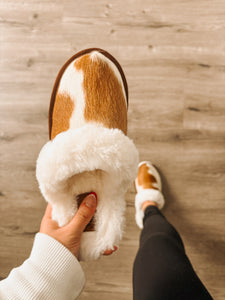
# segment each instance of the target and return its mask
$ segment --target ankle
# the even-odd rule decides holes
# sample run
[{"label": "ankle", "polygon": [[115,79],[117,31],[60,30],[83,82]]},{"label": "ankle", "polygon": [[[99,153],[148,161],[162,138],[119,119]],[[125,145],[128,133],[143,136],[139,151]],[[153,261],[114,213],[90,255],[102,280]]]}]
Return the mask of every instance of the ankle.
[{"label": "ankle", "polygon": [[147,207],[151,205],[154,206],[156,206],[158,209],[158,206],[156,202],[152,201],[148,201],[150,200],[146,201],[142,204],[142,207],[143,213]]}]

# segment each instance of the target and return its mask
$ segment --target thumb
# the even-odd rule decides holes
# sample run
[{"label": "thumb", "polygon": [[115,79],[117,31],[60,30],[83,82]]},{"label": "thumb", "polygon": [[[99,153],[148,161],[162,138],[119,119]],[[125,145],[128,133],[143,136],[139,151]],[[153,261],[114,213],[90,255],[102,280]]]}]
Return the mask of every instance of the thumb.
[{"label": "thumb", "polygon": [[74,217],[70,223],[69,222],[69,226],[73,228],[73,231],[79,233],[81,235],[85,228],[91,220],[96,210],[97,202],[97,195],[93,192],[87,196],[85,197],[80,206]]}]

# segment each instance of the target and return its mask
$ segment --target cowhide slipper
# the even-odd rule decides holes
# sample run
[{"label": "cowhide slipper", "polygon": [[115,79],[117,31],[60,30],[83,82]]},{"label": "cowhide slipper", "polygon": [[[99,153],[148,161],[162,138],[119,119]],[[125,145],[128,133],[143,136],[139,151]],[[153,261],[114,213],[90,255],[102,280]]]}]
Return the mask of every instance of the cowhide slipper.
[{"label": "cowhide slipper", "polygon": [[50,140],[42,149],[38,157],[36,174],[43,197],[53,206],[52,218],[58,222],[60,227],[69,222],[77,210],[80,203],[85,196],[92,191],[96,193],[98,198],[97,209],[93,221],[87,226],[86,230],[82,235],[80,253],[80,260],[96,259],[107,249],[114,249],[114,245],[117,245],[122,237],[124,221],[125,203],[124,196],[128,188],[137,175],[138,169],[138,153],[132,141],[127,136],[127,122],[128,90],[125,76],[119,63],[106,51],[96,48],[81,51],[69,59],[62,67],[56,79],[51,98],[49,112],[49,134]]},{"label": "cowhide slipper", "polygon": [[145,201],[151,201],[156,203],[159,209],[162,209],[165,203],[164,197],[162,193],[162,186],[161,179],[159,173],[152,163],[148,161],[143,161],[139,163],[139,169],[137,177],[135,181],[135,186],[137,193],[135,197],[135,204],[136,212],[135,216],[136,222],[139,228],[143,229],[143,224],[144,212],[142,206]]}]

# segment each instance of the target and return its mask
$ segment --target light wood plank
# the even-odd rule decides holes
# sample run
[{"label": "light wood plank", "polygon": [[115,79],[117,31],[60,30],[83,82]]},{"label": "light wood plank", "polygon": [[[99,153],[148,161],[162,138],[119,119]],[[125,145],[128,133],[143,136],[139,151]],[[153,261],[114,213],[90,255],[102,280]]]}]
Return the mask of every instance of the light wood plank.
[{"label": "light wood plank", "polygon": [[[196,271],[215,299],[225,299],[224,279],[225,221],[224,183],[225,175],[225,51],[225,11],[224,0],[177,1],[160,0],[122,1],[117,0],[110,2],[105,0],[91,1],[48,1],[27,0],[23,1],[1,0],[0,5],[0,124],[0,158],[0,277],[4,278],[12,268],[22,263],[29,255],[32,245],[34,235],[39,229],[40,221],[46,205],[40,194],[35,176],[35,165],[39,151],[48,138],[47,119],[50,94],[56,76],[62,64],[77,51],[89,47],[101,47],[112,53],[122,65],[128,80],[130,97],[128,114],[129,120],[129,136],[133,139],[139,150],[141,160],[151,160],[160,169],[166,200],[165,214],[182,235],[188,255]],[[119,250],[110,257],[103,257],[98,262],[82,263],[88,281],[80,299],[132,299],[132,264],[138,248],[140,232],[134,221],[134,202],[135,192],[132,186],[126,195],[127,205],[126,218],[127,222],[126,231]]]}]

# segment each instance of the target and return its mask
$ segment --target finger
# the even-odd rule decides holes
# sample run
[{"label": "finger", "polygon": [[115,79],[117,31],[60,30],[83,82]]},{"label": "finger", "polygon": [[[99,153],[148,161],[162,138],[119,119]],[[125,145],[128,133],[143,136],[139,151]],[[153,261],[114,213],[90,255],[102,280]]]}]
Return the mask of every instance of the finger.
[{"label": "finger", "polygon": [[50,225],[56,228],[59,227],[57,222],[56,221],[52,219],[52,208],[51,204],[48,204],[46,208],[45,213],[42,220],[42,224],[44,222],[46,224],[52,224]]},{"label": "finger", "polygon": [[49,203],[46,208],[45,213],[42,219],[40,227],[40,232],[46,233],[45,232],[46,227],[49,227],[51,223],[51,226],[57,227],[57,223],[56,222],[52,220],[52,207]]},{"label": "finger", "polygon": [[85,197],[80,206],[78,210],[72,220],[68,225],[68,227],[72,227],[73,232],[78,232],[76,233],[82,234],[85,228],[91,220],[96,210],[97,202],[97,195],[94,193],[90,193],[89,195]]},{"label": "finger", "polygon": [[43,218],[50,219],[52,219],[52,207],[50,203],[49,202],[46,208],[45,213]]},{"label": "finger", "polygon": [[110,255],[118,249],[118,247],[116,246],[114,246],[114,249],[105,250],[103,254],[104,255],[108,256],[109,255]]}]

